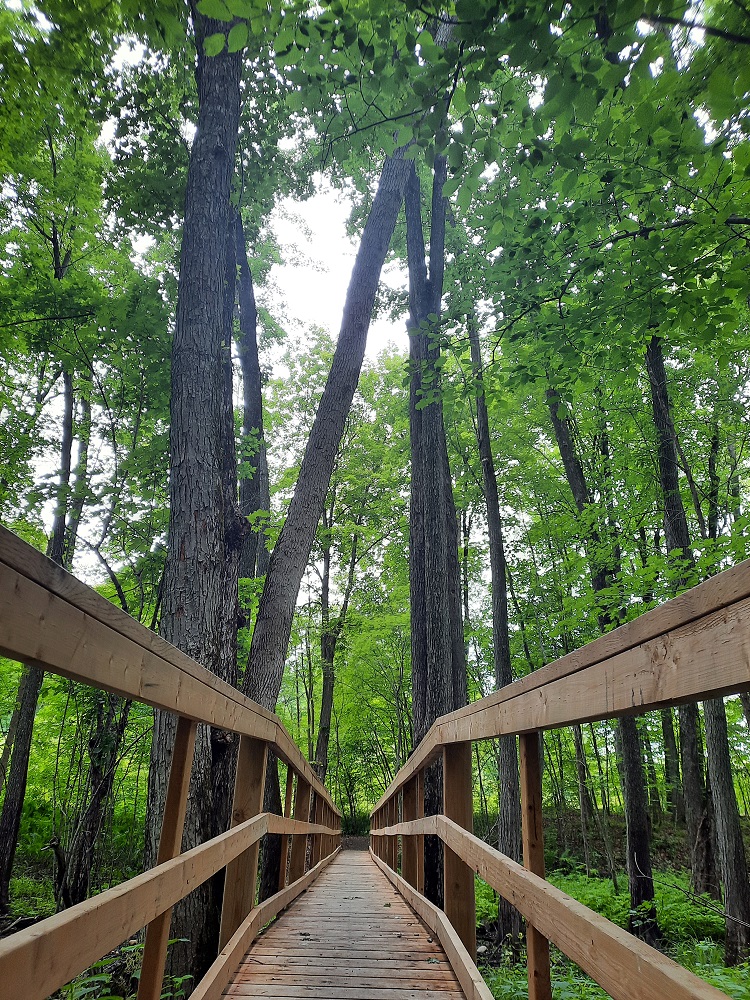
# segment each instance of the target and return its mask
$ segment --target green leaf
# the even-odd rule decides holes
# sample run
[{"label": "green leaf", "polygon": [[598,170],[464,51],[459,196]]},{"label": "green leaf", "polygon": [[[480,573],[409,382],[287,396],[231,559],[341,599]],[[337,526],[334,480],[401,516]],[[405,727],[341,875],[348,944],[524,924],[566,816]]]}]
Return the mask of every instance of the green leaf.
[{"label": "green leaf", "polygon": [[246,46],[248,39],[248,26],[246,22],[242,22],[233,26],[229,33],[227,43],[228,53],[234,53],[240,51]]},{"label": "green leaf", "polygon": [[232,14],[224,0],[201,0],[198,4],[198,9],[200,13],[207,17],[226,22],[231,22],[233,18]]},{"label": "green leaf", "polygon": [[204,43],[204,51],[207,56],[215,56],[219,54],[223,51],[226,41],[226,36],[222,33],[215,33],[205,38]]},{"label": "green leaf", "polygon": [[257,12],[255,7],[251,0],[225,0],[227,6],[234,16],[249,19],[253,14]]}]

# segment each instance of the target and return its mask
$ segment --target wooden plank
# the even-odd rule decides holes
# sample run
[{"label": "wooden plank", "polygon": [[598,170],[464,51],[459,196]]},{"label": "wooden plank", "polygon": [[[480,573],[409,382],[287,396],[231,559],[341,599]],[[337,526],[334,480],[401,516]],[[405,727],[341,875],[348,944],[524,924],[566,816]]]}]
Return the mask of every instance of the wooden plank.
[{"label": "wooden plank", "polygon": [[[180,717],[177,723],[157,858],[157,866],[180,855],[197,728],[196,721]],[[149,923],[147,928],[138,989],[138,1000],[160,1000],[168,945],[172,908],[170,907]]]},{"label": "wooden plank", "polygon": [[[219,940],[219,949],[223,948],[254,906],[257,878],[259,843],[255,842],[226,868]],[[243,736],[240,741],[235,779],[231,826],[238,826],[262,812],[268,754],[266,743]]]},{"label": "wooden plank", "polygon": [[527,920],[599,983],[614,1000],[727,1000],[726,995],[665,956],[487,845],[443,816],[437,817],[441,838],[457,853],[492,887],[515,906]]},{"label": "wooden plank", "polygon": [[[290,884],[298,881],[304,874],[307,850],[307,836],[297,836],[293,838],[291,853],[289,876]],[[295,820],[303,822],[309,820],[312,789],[310,784],[302,776],[298,775],[295,799],[294,815]]]},{"label": "wooden plank", "polygon": [[[476,918],[474,873],[456,853],[447,846],[444,853],[444,910],[472,960],[476,961]],[[471,833],[473,829],[472,753],[471,743],[460,743],[444,747],[443,784],[444,814]]]},{"label": "wooden plank", "polygon": [[414,889],[400,876],[391,870],[379,859],[372,855],[377,864],[407,902],[436,936],[445,952],[467,1000],[493,1000],[493,996],[458,935],[445,914]]},{"label": "wooden plank", "polygon": [[[628,623],[499,691],[438,720],[373,808],[378,809],[394,791],[436,758],[443,743],[480,739],[637,712],[750,689],[750,665],[741,650],[750,633],[748,614],[750,607],[750,560],[744,561]],[[615,674],[620,679],[614,691],[606,688]]]},{"label": "wooden plank", "polygon": [[[425,993],[421,990],[379,987],[375,988],[357,988],[353,997],[351,987],[346,986],[332,987],[317,987],[306,985],[271,985],[240,983],[228,988],[224,995],[230,997],[251,996],[273,998],[285,998],[308,997],[317,1000],[425,1000]],[[464,1000],[464,994],[458,991],[440,991],[430,990],[444,1000]]]},{"label": "wooden plank", "polygon": [[[540,755],[540,733],[529,733],[520,736],[520,778],[522,822],[523,861],[526,868],[542,879],[545,875],[542,805],[542,775]],[[552,1000],[549,942],[533,924],[527,924],[527,961],[529,1000]]]},{"label": "wooden plank", "polygon": [[266,813],[143,874],[28,928],[0,942],[0,1000],[43,1000],[74,978],[213,875],[264,835],[268,827]]},{"label": "wooden plank", "polygon": [[191,1000],[219,1000],[237,967],[239,961],[262,928],[287,906],[319,876],[337,855],[334,854],[323,860],[314,868],[257,907],[249,914],[223,949],[204,977],[191,994]]}]

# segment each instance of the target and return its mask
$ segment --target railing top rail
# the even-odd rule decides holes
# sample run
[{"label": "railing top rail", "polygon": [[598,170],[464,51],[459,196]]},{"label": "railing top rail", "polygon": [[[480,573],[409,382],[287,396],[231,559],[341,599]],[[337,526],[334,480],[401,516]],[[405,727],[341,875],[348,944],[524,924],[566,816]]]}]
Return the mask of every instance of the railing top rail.
[{"label": "railing top rail", "polygon": [[745,561],[498,691],[437,720],[373,808],[373,814],[420,770],[437,758],[446,744],[520,733],[629,714],[750,689],[750,656],[746,653],[750,635],[750,560]]},{"label": "railing top rail", "polygon": [[272,744],[278,757],[304,778],[340,817],[326,789],[277,716],[256,703],[114,605],[4,527],[0,526],[0,653],[10,658],[231,732],[260,739]]}]

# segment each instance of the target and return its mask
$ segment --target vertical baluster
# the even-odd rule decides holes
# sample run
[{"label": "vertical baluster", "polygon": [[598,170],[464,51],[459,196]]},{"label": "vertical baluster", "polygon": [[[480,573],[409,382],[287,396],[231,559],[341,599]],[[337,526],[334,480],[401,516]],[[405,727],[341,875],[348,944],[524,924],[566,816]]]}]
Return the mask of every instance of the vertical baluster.
[{"label": "vertical baluster", "polygon": [[[416,836],[416,880],[415,887],[419,893],[424,893],[424,835],[420,834]],[[416,818],[420,819],[424,817],[424,770],[420,770],[416,776]]]},{"label": "vertical baluster", "polygon": [[[289,841],[289,834],[283,834],[281,838],[281,847],[278,886],[280,890],[284,888],[286,883]],[[286,790],[285,794],[284,815],[285,818],[290,818],[293,798],[294,782],[295,774],[291,765],[287,765],[287,771]]]},{"label": "vertical baluster", "polygon": [[[307,844],[307,834],[295,834],[293,837],[290,863],[289,880],[290,884],[302,877],[305,871]],[[312,789],[310,785],[302,776],[298,774],[294,813],[294,819],[303,822],[309,822]]]},{"label": "vertical baluster", "polygon": [[[180,854],[195,743],[197,723],[179,716],[176,732],[157,858],[158,865]],[[170,908],[150,923],[147,928],[137,1000],[158,1000],[161,996],[172,910]]]},{"label": "vertical baluster", "polygon": [[[257,841],[227,866],[225,879],[219,942],[220,950],[227,943],[255,904],[255,899],[260,841]],[[235,781],[231,826],[236,826],[259,814],[263,808],[267,756],[267,747],[264,741],[241,735]]]},{"label": "vertical baluster", "polygon": [[[402,875],[407,882],[416,889],[417,883],[417,835],[403,835],[402,840]],[[404,786],[402,801],[402,818],[404,822],[409,822],[417,819],[417,777],[413,776]]]},{"label": "vertical baluster", "polygon": [[[323,846],[323,834],[317,833],[312,836],[311,867],[315,867],[321,859]],[[315,798],[315,804],[313,822],[317,825],[323,825],[324,809],[325,804],[322,795],[316,793]]]},{"label": "vertical baluster", "polygon": [[[444,906],[445,912],[473,960],[476,960],[476,920],[474,871],[446,845],[444,852]],[[470,742],[450,744],[444,747],[443,798],[445,816],[472,833],[473,826],[472,759]]]},{"label": "vertical baluster", "polygon": [[[398,837],[393,835],[388,838],[389,847],[388,856],[388,862],[391,868],[395,871],[397,868],[398,844]],[[397,796],[393,795],[389,801],[388,807],[389,811],[388,825],[393,826],[398,822],[397,801]]]},{"label": "vertical baluster", "polygon": [[[542,801],[542,778],[540,754],[540,732],[533,732],[520,735],[520,768],[522,811],[523,860],[526,869],[544,878],[545,872],[543,834]],[[548,940],[529,924],[527,928],[528,990],[529,1000],[552,1000]]]}]

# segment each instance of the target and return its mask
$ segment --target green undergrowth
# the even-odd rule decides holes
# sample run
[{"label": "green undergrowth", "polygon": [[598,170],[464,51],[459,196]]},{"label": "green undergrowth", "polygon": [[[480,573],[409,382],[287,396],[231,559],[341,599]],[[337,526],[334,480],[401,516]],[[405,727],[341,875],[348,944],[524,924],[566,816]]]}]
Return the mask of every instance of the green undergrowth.
[{"label": "green undergrowth", "polygon": [[[657,916],[663,937],[663,951],[680,964],[725,993],[733,1000],[750,1000],[750,967],[748,963],[729,969],[723,963],[724,922],[710,898],[689,896],[689,877],[687,873],[668,871],[655,874]],[[611,881],[576,873],[551,872],[548,880],[569,895],[622,927],[626,927],[629,915],[628,891],[615,893]],[[507,951],[499,955],[496,948],[490,947],[488,954],[493,958],[480,968],[496,1000],[522,1000],[528,996],[525,952],[514,962]],[[605,1000],[609,996],[554,946],[550,952],[554,1000]],[[478,925],[484,930],[485,937],[482,942],[492,940],[493,923],[497,914],[497,896],[487,884],[477,878],[476,889]],[[621,888],[628,889],[623,878]]]}]

